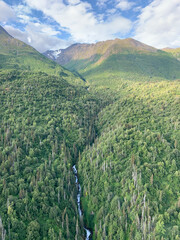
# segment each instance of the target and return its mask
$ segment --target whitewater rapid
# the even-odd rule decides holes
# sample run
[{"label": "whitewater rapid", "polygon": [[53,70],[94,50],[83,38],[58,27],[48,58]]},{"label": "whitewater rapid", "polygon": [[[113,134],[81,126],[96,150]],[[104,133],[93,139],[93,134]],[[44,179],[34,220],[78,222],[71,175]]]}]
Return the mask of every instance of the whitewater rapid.
[{"label": "whitewater rapid", "polygon": [[[81,197],[81,186],[80,186],[77,174],[78,174],[75,164],[73,167],[73,171],[75,176],[75,180],[77,187],[78,191],[77,195],[77,199],[78,211],[80,217],[82,216],[82,212],[80,203]],[[86,231],[86,240],[90,240],[91,233],[90,230],[89,230],[86,228],[83,229]]]}]

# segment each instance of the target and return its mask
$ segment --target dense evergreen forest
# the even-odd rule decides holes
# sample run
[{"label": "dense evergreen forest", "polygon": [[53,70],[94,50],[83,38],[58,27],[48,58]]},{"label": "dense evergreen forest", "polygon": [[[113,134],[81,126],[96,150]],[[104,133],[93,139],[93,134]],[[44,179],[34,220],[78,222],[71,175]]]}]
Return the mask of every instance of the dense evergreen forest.
[{"label": "dense evergreen forest", "polygon": [[72,167],[79,155],[87,144],[92,142],[95,135],[94,124],[98,111],[106,104],[102,98],[96,98],[87,91],[87,87],[83,81],[53,62],[47,59],[32,48],[13,38],[1,28],[0,31],[0,44],[1,48],[0,67],[0,101],[1,105],[0,112],[0,211],[0,239],[6,239],[21,240],[28,239],[83,239],[84,234],[83,223],[83,219],[79,219],[76,202],[76,187]]},{"label": "dense evergreen forest", "polygon": [[[129,80],[110,73],[103,72],[100,79],[98,71],[86,82],[60,66],[44,57],[30,47],[14,39],[0,28],[0,186],[0,240],[81,240],[85,239],[84,225],[93,233],[92,239],[102,240],[180,240],[180,234],[180,127],[179,123],[180,115],[180,81],[174,77],[165,79],[154,76],[150,78],[139,78],[128,72]],[[72,170],[74,163],[78,170],[78,176],[82,189],[81,203],[83,211],[83,217],[79,217],[76,199],[78,191],[75,182],[75,177]]]},{"label": "dense evergreen forest", "polygon": [[20,73],[15,71],[4,75],[1,72],[0,79],[1,84],[0,93],[0,100],[1,104],[0,115],[1,132],[0,147],[0,214],[2,221],[7,233],[6,239],[65,239],[74,239],[76,234],[80,240],[83,232],[83,225],[78,218],[76,202],[75,201],[76,188],[74,182],[74,178],[71,167],[80,152],[88,142],[92,142],[93,120],[98,110],[98,105],[96,99],[92,98],[85,88],[76,88],[61,78],[50,76],[44,73],[34,73],[30,72]]},{"label": "dense evergreen forest", "polygon": [[83,188],[83,195],[82,202],[85,213],[86,224],[93,230],[93,239],[155,239],[159,240],[164,239],[180,239],[180,194],[179,190],[180,176],[180,148],[179,144],[180,138],[179,124],[180,110],[180,97],[179,99],[180,88],[179,81],[163,81],[159,82],[143,82],[137,83],[129,82],[123,83],[116,93],[119,97],[114,103],[108,106],[100,113],[96,122],[96,127],[98,132],[98,136],[93,144],[87,148],[80,157],[78,164],[80,177]]}]

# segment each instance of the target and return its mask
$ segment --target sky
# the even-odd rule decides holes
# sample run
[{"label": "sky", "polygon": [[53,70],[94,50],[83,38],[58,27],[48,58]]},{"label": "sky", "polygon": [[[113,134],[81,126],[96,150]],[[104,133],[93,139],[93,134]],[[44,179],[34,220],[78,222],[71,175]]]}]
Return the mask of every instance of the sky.
[{"label": "sky", "polygon": [[0,0],[0,25],[4,27],[12,36],[23,41],[32,46],[41,52],[52,49],[53,50],[65,48],[75,43],[92,43],[118,38],[128,38],[130,37],[157,48],[172,47],[170,48],[180,47],[180,0],[93,0]]}]

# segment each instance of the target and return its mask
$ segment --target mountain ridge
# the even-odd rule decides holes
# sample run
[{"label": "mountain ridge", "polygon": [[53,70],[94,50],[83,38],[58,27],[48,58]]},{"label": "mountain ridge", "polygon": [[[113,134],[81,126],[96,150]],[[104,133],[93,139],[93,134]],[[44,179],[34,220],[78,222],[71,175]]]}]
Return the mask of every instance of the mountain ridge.
[{"label": "mountain ridge", "polygon": [[83,82],[76,74],[76,76],[72,73],[63,67],[51,60],[47,58],[46,57],[31,46],[17,39],[12,37],[1,25],[0,27],[0,69],[13,70],[14,72],[14,69],[22,71],[22,69],[25,71],[46,72],[48,74],[58,76],[62,76],[72,84],[76,84],[77,83],[81,85]]},{"label": "mountain ridge", "polygon": [[[97,54],[89,59],[72,60],[67,67],[76,69],[88,79],[87,85],[81,85],[82,81],[56,63],[44,57],[31,48],[19,46],[19,53],[16,45],[11,41],[0,42],[0,44],[6,46],[6,51],[0,50],[0,135],[0,239],[25,240],[65,240],[70,239],[81,240],[85,239],[84,227],[92,230],[92,239],[103,240],[119,239],[124,240],[140,239],[159,240],[178,240],[180,231],[180,195],[179,188],[180,166],[179,162],[180,150],[179,118],[180,114],[180,89],[179,80],[174,79],[179,72],[179,62],[170,54],[162,51],[143,53],[124,50],[121,54],[110,54],[117,51],[116,43],[108,52],[101,42],[99,53],[105,52],[102,56]],[[78,171],[78,184],[72,170],[75,163]],[[80,203],[84,214],[78,214],[78,207]],[[107,53],[107,59],[98,62]],[[128,40],[131,45],[136,44]],[[77,78],[77,85],[73,84]]]},{"label": "mountain ridge", "polygon": [[[65,49],[60,49],[61,53],[57,56],[56,61],[60,64],[64,65],[68,63],[68,62],[72,60],[83,59],[87,59],[92,57],[95,55],[105,55],[107,58],[110,54],[115,53],[119,52],[118,51],[122,52],[127,51],[130,49],[135,51],[150,52],[155,52],[159,51],[155,48],[140,42],[134,39],[130,38],[125,39],[121,39],[115,38],[117,39],[111,40],[103,41],[91,44],[83,43],[77,43],[72,45]],[[55,51],[50,50],[45,52],[44,55],[52,59],[53,59],[52,55]],[[48,55],[49,51],[51,53],[49,57]]]},{"label": "mountain ridge", "polygon": [[[169,53],[155,48],[140,42],[131,38],[121,39],[109,40],[92,44],[75,44],[65,49],[62,49],[56,59],[52,59],[71,71],[78,72],[81,76],[87,80],[95,83],[101,81],[106,78],[133,79],[147,79],[151,80],[156,78],[157,79],[176,79],[180,78],[180,63],[176,57]],[[95,80],[96,77],[98,81]]]},{"label": "mountain ridge", "polygon": [[9,36],[9,37],[13,38],[0,24],[0,37],[3,35]]}]

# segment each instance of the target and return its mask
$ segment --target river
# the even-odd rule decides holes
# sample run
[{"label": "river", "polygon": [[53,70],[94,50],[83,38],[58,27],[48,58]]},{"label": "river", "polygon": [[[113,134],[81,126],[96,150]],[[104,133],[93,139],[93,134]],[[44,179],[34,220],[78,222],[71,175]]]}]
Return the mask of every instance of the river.
[{"label": "river", "polygon": [[[81,197],[81,187],[79,183],[78,177],[77,173],[78,174],[75,164],[73,167],[73,171],[75,176],[75,180],[77,187],[78,190],[77,195],[77,200],[78,212],[80,217],[82,216],[82,212],[80,203]],[[90,240],[91,234],[90,230],[86,228],[84,228],[84,229],[86,233],[86,240]]]}]

